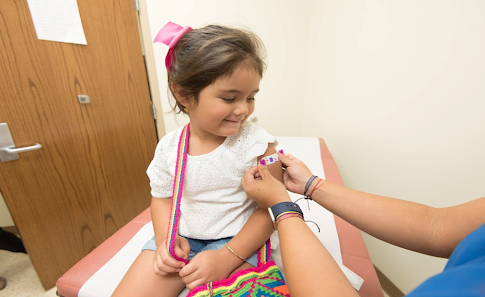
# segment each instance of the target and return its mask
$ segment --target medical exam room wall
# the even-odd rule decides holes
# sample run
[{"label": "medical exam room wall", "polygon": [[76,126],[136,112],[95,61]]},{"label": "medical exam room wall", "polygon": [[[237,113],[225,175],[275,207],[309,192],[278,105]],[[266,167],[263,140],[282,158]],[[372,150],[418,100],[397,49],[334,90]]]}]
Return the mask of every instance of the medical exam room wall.
[{"label": "medical exam room wall", "polygon": [[[345,184],[356,189],[405,199],[438,207],[449,206],[485,196],[485,54],[485,1],[443,1],[439,0],[397,1],[336,1],[314,1],[309,13],[311,22],[308,28],[314,39],[307,53],[309,59],[305,87],[306,92],[302,132],[306,135],[324,136],[339,167]],[[445,261],[404,250],[365,236],[365,240],[375,265],[405,293],[444,267]]]},{"label": "medical exam room wall", "polygon": [[[152,38],[167,21],[198,27],[211,23],[248,27],[258,34],[266,45],[268,69],[262,82],[256,110],[259,124],[275,135],[317,136],[325,139],[338,165],[346,185],[359,190],[397,197],[438,207],[456,204],[484,196],[483,183],[485,179],[485,123],[483,115],[485,108],[485,55],[485,16],[485,1],[371,1],[350,0],[258,1],[170,1],[147,0]],[[405,293],[443,268],[445,261],[399,249],[365,235],[366,242],[375,265]],[[155,43],[154,50],[164,112],[171,110],[166,100],[166,78],[164,66],[165,45]],[[186,123],[186,117],[164,114],[166,132]]]},{"label": "medical exam room wall", "polygon": [[4,199],[0,191],[0,227],[11,226],[15,225],[14,224],[13,220],[7,207]]},{"label": "medical exam room wall", "polygon": [[[282,134],[281,131],[288,135],[298,135],[301,128],[301,119],[296,118],[303,114],[303,106],[302,87],[307,76],[301,72],[305,67],[305,60],[301,54],[295,57],[295,49],[300,42],[307,44],[307,31],[302,29],[300,25],[294,24],[305,20],[309,6],[290,1],[260,1],[256,0],[238,1],[217,1],[213,0],[203,1],[190,0],[182,1],[169,1],[145,0],[148,8],[148,16],[150,23],[150,30],[153,37],[169,20],[183,26],[187,25],[196,28],[211,24],[220,24],[249,29],[257,34],[264,42],[267,52],[267,68],[260,86],[261,90],[256,97],[256,111],[254,115],[258,117],[258,124],[263,126],[272,133]],[[169,112],[172,108],[166,99],[167,93],[166,73],[164,62],[167,46],[159,43],[153,45],[157,71],[162,99],[162,107],[164,112]],[[176,115],[168,113],[163,115],[167,132],[171,131],[187,122],[187,117],[183,115]]]}]

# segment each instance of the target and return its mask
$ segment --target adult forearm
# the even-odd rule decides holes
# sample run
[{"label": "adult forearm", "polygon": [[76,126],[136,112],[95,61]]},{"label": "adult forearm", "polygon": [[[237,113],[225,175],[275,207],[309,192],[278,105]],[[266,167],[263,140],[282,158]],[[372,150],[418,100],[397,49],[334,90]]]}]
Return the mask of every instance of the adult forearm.
[{"label": "adult forearm", "polygon": [[319,240],[300,218],[294,217],[285,219],[279,223],[278,228],[282,256],[285,273],[288,286],[293,297],[304,296],[359,296],[345,276],[338,265]]},{"label": "adult forearm", "polygon": [[326,181],[312,196],[315,201],[333,213],[365,232],[382,240],[401,247],[436,256],[447,257],[454,247],[451,243],[449,247],[437,243],[437,239],[441,239],[442,226],[443,222],[435,208],[412,202],[357,191]]}]

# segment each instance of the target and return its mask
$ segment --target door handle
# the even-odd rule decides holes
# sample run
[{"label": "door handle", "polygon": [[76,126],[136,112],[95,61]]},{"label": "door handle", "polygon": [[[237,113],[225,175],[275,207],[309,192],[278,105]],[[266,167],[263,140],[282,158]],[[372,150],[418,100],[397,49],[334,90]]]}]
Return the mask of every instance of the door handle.
[{"label": "door handle", "polygon": [[19,148],[8,148],[10,147],[1,148],[1,150],[9,154],[16,154],[24,152],[32,151],[37,150],[42,148],[42,145],[38,143],[37,143],[32,146],[25,147]]},{"label": "door handle", "polygon": [[7,123],[0,123],[0,158],[2,162],[13,161],[19,159],[18,154],[21,153],[41,149],[42,145],[38,143],[33,144],[35,145],[20,148],[16,148],[14,143],[9,129]]}]

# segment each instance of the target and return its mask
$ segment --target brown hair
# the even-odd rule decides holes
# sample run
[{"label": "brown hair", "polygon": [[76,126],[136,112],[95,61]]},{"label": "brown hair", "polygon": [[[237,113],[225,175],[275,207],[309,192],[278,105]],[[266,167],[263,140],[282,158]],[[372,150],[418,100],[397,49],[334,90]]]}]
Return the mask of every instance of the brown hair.
[{"label": "brown hair", "polygon": [[[264,46],[259,38],[253,33],[245,30],[216,25],[211,25],[191,31],[185,34],[173,50],[172,65],[171,72],[168,73],[168,84],[170,90],[175,99],[175,95],[171,85],[175,84],[182,89],[184,97],[193,98],[197,105],[199,92],[222,76],[230,76],[239,65],[244,64],[253,69],[262,76],[266,66],[263,60],[264,56]],[[176,99],[176,103],[172,110],[177,113],[184,112],[184,106]]]}]

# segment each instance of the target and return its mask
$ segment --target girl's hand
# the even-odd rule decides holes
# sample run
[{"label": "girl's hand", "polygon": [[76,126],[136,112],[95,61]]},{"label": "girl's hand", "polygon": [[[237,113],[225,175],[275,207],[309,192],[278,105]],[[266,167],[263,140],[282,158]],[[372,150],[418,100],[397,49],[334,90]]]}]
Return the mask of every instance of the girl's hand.
[{"label": "girl's hand", "polygon": [[242,184],[248,198],[257,202],[259,208],[268,208],[280,202],[291,201],[291,200],[285,187],[281,182],[272,176],[268,169],[268,165],[259,165],[252,168],[248,171],[242,179]]},{"label": "girl's hand", "polygon": [[[168,252],[166,245],[166,241],[165,241],[160,245],[155,253],[154,260],[154,272],[159,275],[166,275],[172,273],[179,272],[181,268],[185,267],[185,263],[177,260],[171,256]],[[179,257],[183,259],[188,259],[188,255],[190,251],[190,246],[187,240],[181,236],[177,236],[175,240],[174,253]]]},{"label": "girl's hand", "polygon": [[287,189],[292,192],[302,194],[303,196],[304,192],[306,183],[312,175],[311,171],[308,168],[304,163],[292,155],[288,154],[283,154],[280,152],[278,152],[279,158],[282,163],[284,168],[286,169],[284,173],[284,184]]},{"label": "girl's hand", "polygon": [[187,288],[191,290],[196,287],[207,283],[211,281],[217,281],[228,277],[233,269],[228,264],[228,262],[223,260],[224,256],[221,250],[209,250],[207,251],[203,251],[199,253],[184,267],[180,270],[179,274]]}]

